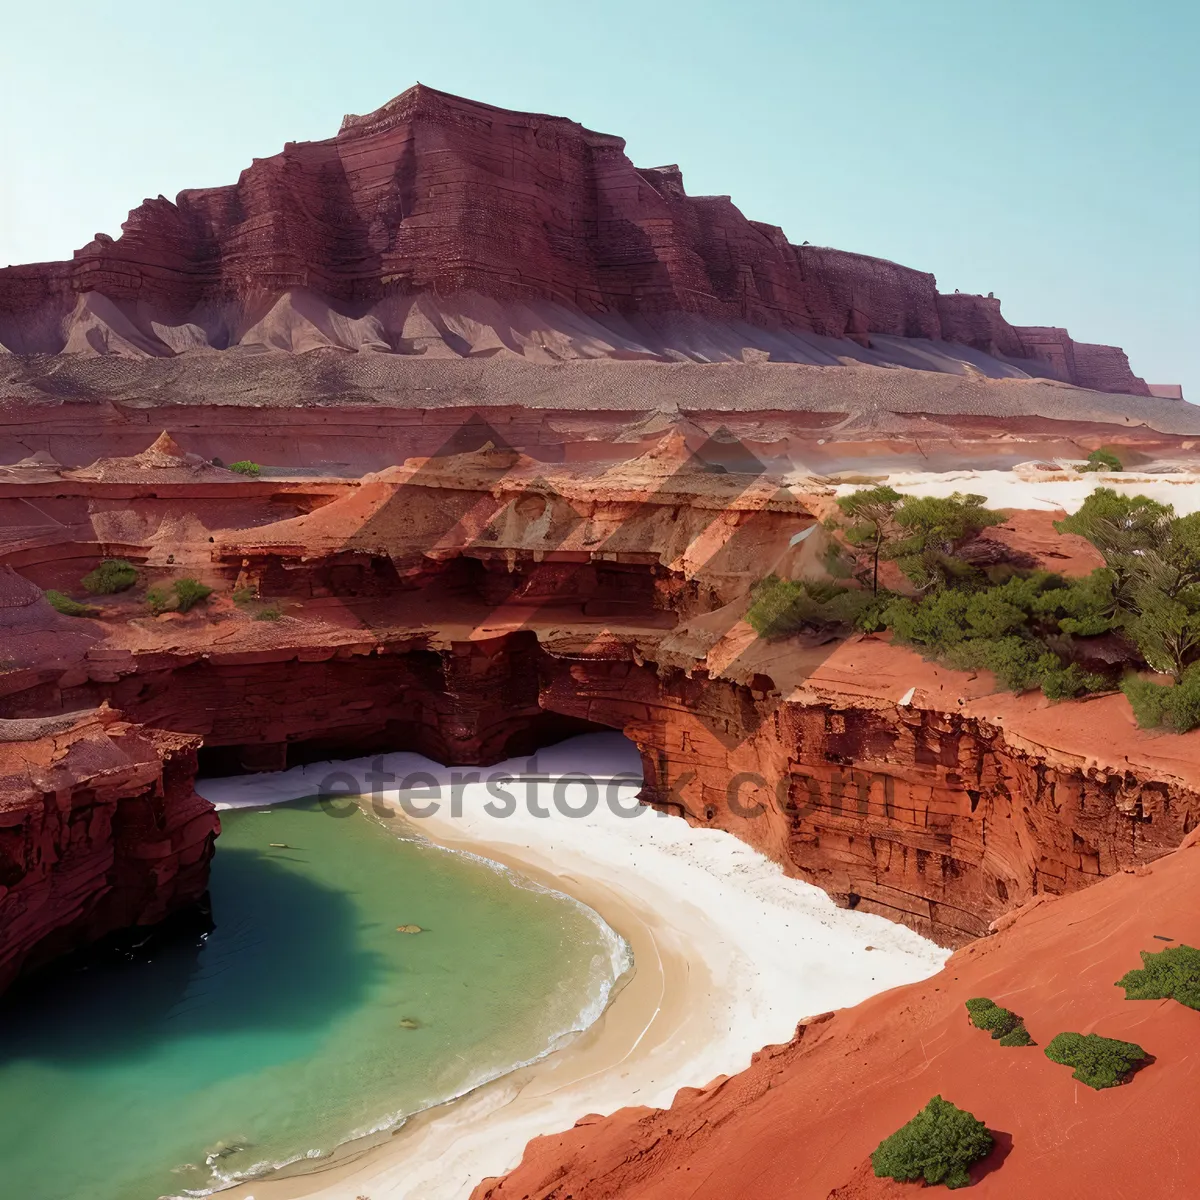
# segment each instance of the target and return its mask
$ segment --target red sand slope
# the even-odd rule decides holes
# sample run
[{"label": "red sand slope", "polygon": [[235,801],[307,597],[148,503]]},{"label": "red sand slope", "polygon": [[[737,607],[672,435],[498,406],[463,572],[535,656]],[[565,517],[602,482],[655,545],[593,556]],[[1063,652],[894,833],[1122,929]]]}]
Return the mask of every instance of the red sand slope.
[{"label": "red sand slope", "polygon": [[[797,1200],[871,1200],[914,1194],[919,1187],[875,1180],[866,1159],[872,1149],[937,1093],[971,1111],[996,1132],[997,1148],[973,1173],[977,1200],[1185,1197],[1200,1195],[1200,1140],[1195,1135],[1196,1099],[1200,1085],[1200,1014],[1173,1001],[1128,1001],[1113,981],[1140,964],[1138,952],[1183,942],[1200,945],[1200,854],[1194,834],[1185,847],[1135,874],[1117,875],[1083,892],[1032,906],[1001,921],[1009,927],[958,952],[938,976],[800,1027],[793,1043],[761,1051],[748,1071],[699,1091],[683,1089],[671,1110],[625,1109],[607,1119],[589,1118],[569,1132],[531,1142],[521,1166],[502,1181],[488,1181],[475,1190],[475,1200],[512,1200],[516,1198],[676,1200],[788,1197]],[[1123,1087],[1097,1092],[1073,1081],[1070,1070],[1048,1060],[1042,1050],[1056,1032],[1094,1032],[1139,1043],[1156,1059]],[[982,994],[1022,1014],[1038,1048],[1005,1049],[967,1023],[963,1002]]]}]

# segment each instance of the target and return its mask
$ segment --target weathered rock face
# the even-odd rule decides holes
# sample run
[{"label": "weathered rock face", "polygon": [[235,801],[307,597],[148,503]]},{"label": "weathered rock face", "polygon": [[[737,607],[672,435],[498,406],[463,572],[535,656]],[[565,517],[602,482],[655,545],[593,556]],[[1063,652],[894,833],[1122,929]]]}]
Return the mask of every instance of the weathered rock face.
[{"label": "weathered rock face", "polygon": [[192,789],[199,738],[157,729],[144,729],[123,720],[105,708],[41,720],[0,720],[0,990],[18,974],[121,929],[156,923],[203,896],[219,824],[213,808]]},{"label": "weathered rock face", "polygon": [[1126,354],[1118,347],[1075,342],[1065,329],[1050,327],[1019,327],[1015,331],[1027,356],[1045,363],[1052,375],[1063,380],[1101,391],[1116,391],[1145,396],[1152,394],[1145,381],[1133,375]]},{"label": "weathered rock face", "polygon": [[785,703],[766,691],[767,679],[750,688],[624,664],[555,666],[541,700],[546,707],[623,729],[642,749],[646,801],[700,823],[726,828],[847,905],[888,916],[948,945],[986,934],[990,921],[1036,894],[1060,895],[1167,853],[1200,823],[1200,795],[1188,788],[1100,770],[1087,771],[1010,745],[999,728],[954,714],[884,706]]},{"label": "weathered rock face", "polygon": [[[625,154],[624,141],[559,117],[507,111],[416,85],[372,114],[346,117],[337,136],[323,141],[287,144],[281,153],[254,162],[233,185],[147,200],[131,212],[119,239],[99,235],[68,262],[0,269],[0,343],[10,351],[168,357],[194,349],[236,346],[301,351],[331,346],[385,353],[484,356],[738,359],[747,342],[739,324],[869,344],[872,335],[959,341],[990,353],[1046,361],[1067,380],[1110,391],[1147,393],[1116,348],[1082,347],[1075,354],[1050,352],[1004,322],[997,302],[942,302],[932,275],[869,256],[789,243],[781,228],[747,219],[727,197],[688,197],[678,166],[637,169]],[[837,347],[782,340],[760,348],[778,360],[836,364]]]},{"label": "weathered rock face", "polygon": [[1018,332],[1002,317],[999,299],[955,293],[937,295],[937,304],[942,335],[946,340],[970,345],[991,354],[1015,358],[1025,357],[1030,351],[1022,342]]}]

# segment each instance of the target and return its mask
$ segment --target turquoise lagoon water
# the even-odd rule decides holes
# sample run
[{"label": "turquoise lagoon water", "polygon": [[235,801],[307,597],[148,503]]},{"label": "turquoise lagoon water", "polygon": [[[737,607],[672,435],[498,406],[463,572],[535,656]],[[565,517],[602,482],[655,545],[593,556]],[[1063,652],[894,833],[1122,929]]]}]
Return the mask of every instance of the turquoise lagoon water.
[{"label": "turquoise lagoon water", "polygon": [[[159,952],[151,960],[79,970],[9,1002],[0,1014],[0,1194],[22,1200],[139,1200],[202,1193],[284,1162],[328,1152],[340,1142],[381,1128],[546,1053],[567,1032],[596,1018],[624,964],[625,948],[590,910],[482,860],[396,837],[363,813],[333,820],[310,801],[225,814],[211,884],[215,930]],[[419,935],[396,932],[407,923],[423,927]]]}]

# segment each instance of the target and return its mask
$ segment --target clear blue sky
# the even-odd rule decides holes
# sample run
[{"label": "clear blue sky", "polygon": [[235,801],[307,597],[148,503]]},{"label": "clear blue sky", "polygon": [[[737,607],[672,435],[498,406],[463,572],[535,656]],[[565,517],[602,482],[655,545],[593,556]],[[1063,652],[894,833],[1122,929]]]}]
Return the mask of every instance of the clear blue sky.
[{"label": "clear blue sky", "polygon": [[1183,382],[1190,399],[1200,402],[1200,7],[1197,0],[665,0],[562,0],[448,0],[344,5],[298,0],[212,0],[195,6],[136,0],[28,0],[9,9],[0,41],[0,264],[66,257],[99,230],[116,235],[128,210],[147,196],[232,182],[253,157],[276,153],[286,141],[330,137],[344,112],[369,112],[416,81],[498,105],[564,115],[625,138],[633,161],[647,167],[677,161],[692,194],[729,194],[748,216],[781,225],[790,237],[883,256],[936,273],[942,290],[995,291],[1013,324],[1064,324],[1078,340],[1121,343],[1137,371],[1153,382]]}]

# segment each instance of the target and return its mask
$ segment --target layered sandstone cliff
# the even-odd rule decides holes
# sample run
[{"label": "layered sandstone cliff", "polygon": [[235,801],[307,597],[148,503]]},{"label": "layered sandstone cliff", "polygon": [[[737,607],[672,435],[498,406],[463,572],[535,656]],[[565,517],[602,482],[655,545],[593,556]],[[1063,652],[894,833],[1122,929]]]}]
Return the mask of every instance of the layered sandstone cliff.
[{"label": "layered sandstone cliff", "polygon": [[132,926],[152,926],[204,896],[219,823],[211,805],[192,789],[199,738],[160,729],[143,729],[104,707],[40,720],[0,720],[0,990],[21,972]]},{"label": "layered sandstone cliff", "polygon": [[[745,218],[728,197],[689,197],[678,166],[639,169],[626,157],[624,141],[558,117],[503,110],[416,85],[372,114],[346,117],[338,135],[325,141],[287,144],[281,153],[253,162],[236,184],[148,200],[131,212],[118,239],[99,234],[70,261],[0,269],[0,344],[13,352],[168,357],[203,349],[344,350],[447,357],[622,358],[739,361],[750,351],[778,361],[835,364],[867,347],[900,365],[962,370],[945,341],[997,358],[985,374],[1040,374],[1107,391],[1149,395],[1118,348],[1076,345],[1064,332],[1013,328],[990,297],[940,296],[932,275],[868,256],[790,242],[780,228]],[[915,359],[887,344],[888,337],[934,344],[939,353]]]}]

